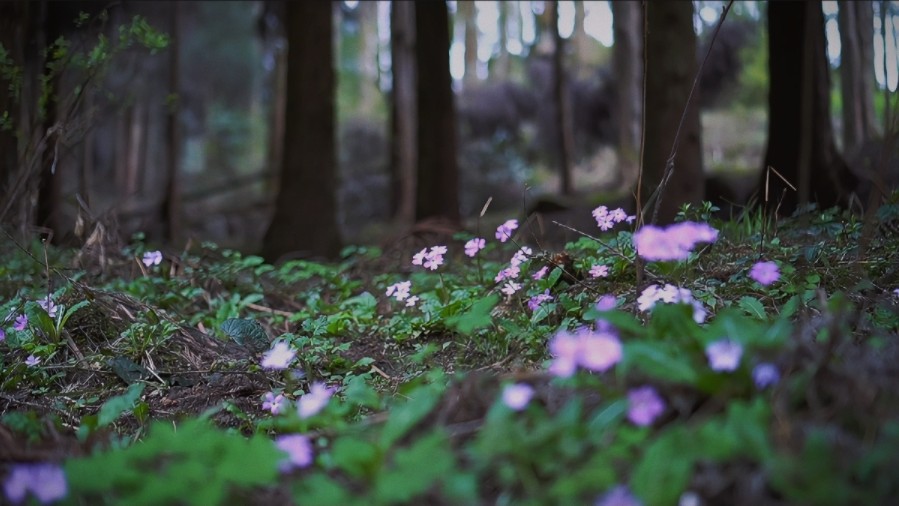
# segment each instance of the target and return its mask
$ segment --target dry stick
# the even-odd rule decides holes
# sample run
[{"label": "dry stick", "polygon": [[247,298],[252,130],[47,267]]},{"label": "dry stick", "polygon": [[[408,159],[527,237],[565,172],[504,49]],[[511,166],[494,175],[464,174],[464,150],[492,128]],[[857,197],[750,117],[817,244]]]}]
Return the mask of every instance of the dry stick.
[{"label": "dry stick", "polygon": [[[706,54],[697,72],[676,132],[670,156],[667,160],[664,174],[662,180],[659,185],[650,197],[647,204],[656,198],[653,210],[652,224],[656,224],[664,190],[674,170],[674,160],[676,156],[680,140],[681,131],[688,111],[700,79],[704,65],[708,59],[717,37],[729,11],[735,0],[730,0],[725,7],[716,27],[712,37]],[[644,68],[644,75],[648,69]]]}]

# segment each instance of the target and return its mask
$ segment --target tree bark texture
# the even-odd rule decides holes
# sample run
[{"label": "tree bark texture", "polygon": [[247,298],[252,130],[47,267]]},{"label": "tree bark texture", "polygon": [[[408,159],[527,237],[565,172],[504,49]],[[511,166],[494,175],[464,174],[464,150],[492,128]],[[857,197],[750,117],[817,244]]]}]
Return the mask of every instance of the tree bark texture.
[{"label": "tree bark texture", "polygon": [[[820,1],[799,2],[773,1],[768,6],[770,92],[769,96],[768,143],[763,169],[759,181],[759,202],[772,210],[779,206],[780,215],[792,213],[799,205],[814,199],[822,208],[838,204],[855,188],[857,181],[836,149],[830,117],[830,89],[825,47],[824,20]],[[798,189],[794,192],[778,177],[766,170],[770,165]]]},{"label": "tree bark texture", "polygon": [[416,200],[417,137],[416,124],[417,103],[416,95],[415,41],[414,4],[410,2],[391,2],[391,53],[392,69],[391,132],[391,186],[392,190],[391,211],[395,221],[401,224],[411,224],[414,219]]},{"label": "tree bark texture", "polygon": [[285,135],[279,194],[276,199],[274,216],[263,240],[262,256],[272,261],[284,256],[321,257],[332,258],[338,254],[341,244],[337,221],[337,172],[335,126],[335,74],[333,66],[333,45],[332,4],[328,2],[289,2],[287,6],[286,27],[288,46],[287,92]]},{"label": "tree bark texture", "polygon": [[688,107],[687,102],[697,70],[696,49],[697,42],[693,26],[693,6],[691,2],[650,2],[646,4],[648,30],[646,41],[647,60],[646,77],[645,147],[641,196],[645,201],[660,184],[669,161],[682,115],[686,114],[680,133],[671,175],[666,187],[658,195],[653,210],[658,206],[658,222],[671,223],[683,203],[699,204],[704,196],[704,173],[702,164],[701,133],[698,98],[695,94]]},{"label": "tree bark texture", "polygon": [[858,2],[842,0],[839,4],[838,16],[841,45],[840,79],[841,77],[843,153],[855,153],[863,143],[875,134],[875,125],[873,99],[874,88],[873,45],[873,3],[865,1]]},{"label": "tree bark texture", "polygon": [[[0,128],[0,191],[0,195],[5,195],[5,200],[13,197],[9,192],[18,167],[18,141],[16,135],[19,117],[18,105],[22,97],[15,97],[10,90],[10,82],[0,77],[0,117],[5,117],[4,122],[8,122],[8,128]],[[0,44],[4,48],[7,60],[16,65],[21,65],[24,57],[23,49],[25,18],[27,11],[27,6],[24,1],[0,2]]]},{"label": "tree bark texture", "polygon": [[449,65],[450,32],[447,6],[445,1],[419,0],[415,4],[417,87],[418,167],[416,219],[440,217],[456,223],[460,221],[457,154],[457,138],[454,97]]},{"label": "tree bark texture", "polygon": [[459,0],[457,3],[458,15],[460,16],[464,31],[464,72],[463,83],[466,88],[470,87],[476,84],[478,80],[477,74],[478,58],[478,31],[476,23],[476,18],[477,12],[474,0]]},{"label": "tree bark texture", "polygon": [[550,5],[551,12],[550,17],[549,30],[554,42],[552,59],[553,67],[552,77],[553,81],[553,92],[556,128],[557,135],[556,144],[557,160],[560,177],[560,193],[564,195],[570,195],[574,192],[573,183],[573,163],[574,141],[573,128],[571,120],[572,116],[564,63],[565,41],[560,35],[558,27],[559,16],[558,9],[559,4],[558,0],[554,0]]},{"label": "tree bark texture", "polygon": [[617,100],[613,104],[618,127],[618,136],[619,175],[626,180],[634,180],[638,168],[641,127],[643,74],[643,37],[643,11],[641,2],[612,2],[614,42],[612,58],[616,81]]},{"label": "tree bark texture", "polygon": [[171,28],[170,37],[170,43],[168,49],[170,58],[169,79],[169,93],[174,99],[168,106],[166,119],[167,143],[166,171],[164,196],[160,208],[160,216],[164,229],[163,239],[170,244],[179,239],[182,233],[181,226],[181,204],[179,171],[181,135],[179,122],[180,72],[180,15],[181,5],[176,2],[166,6],[171,10],[170,15]]}]

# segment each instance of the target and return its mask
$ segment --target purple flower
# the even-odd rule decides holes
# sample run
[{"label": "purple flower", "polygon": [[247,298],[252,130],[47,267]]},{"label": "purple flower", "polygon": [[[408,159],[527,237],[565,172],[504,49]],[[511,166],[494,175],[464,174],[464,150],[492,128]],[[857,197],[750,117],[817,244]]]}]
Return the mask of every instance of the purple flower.
[{"label": "purple flower", "polygon": [[311,442],[308,437],[298,434],[278,436],[275,441],[276,447],[287,454],[287,458],[280,462],[279,467],[282,472],[288,472],[295,468],[302,468],[311,465],[313,461],[313,448]]},{"label": "purple flower", "polygon": [[21,314],[16,317],[13,327],[15,331],[24,331],[27,326],[28,320],[27,315]]},{"label": "purple flower", "polygon": [[769,261],[762,261],[754,264],[749,274],[752,279],[764,286],[768,286],[776,281],[780,278],[780,274],[779,269],[776,263]]},{"label": "purple flower", "polygon": [[600,497],[595,506],[641,506],[642,503],[633,495],[625,485],[618,485],[610,490]]},{"label": "purple flower", "polygon": [[650,225],[646,225],[635,232],[633,236],[634,245],[639,255],[645,259],[651,261],[684,260],[688,258],[690,252],[697,243],[704,242],[708,243],[713,242],[717,239],[718,231],[705,223],[683,222],[668,226],[664,229]]},{"label": "purple flower", "polygon": [[334,389],[328,387],[323,383],[319,382],[315,382],[311,385],[309,393],[304,395],[297,401],[298,405],[298,414],[301,419],[308,418],[317,414],[325,407],[334,391]]},{"label": "purple flower", "polygon": [[637,299],[638,308],[642,311],[647,311],[652,309],[657,302],[672,303],[681,303],[693,305],[693,318],[696,323],[703,323],[707,315],[705,310],[700,301],[694,299],[690,290],[683,288],[679,288],[671,284],[667,284],[662,287],[654,284],[647,287]]},{"label": "purple flower", "polygon": [[0,328],[0,342],[4,341],[6,337],[6,333],[4,329]]},{"label": "purple flower", "polygon": [[410,296],[406,301],[405,307],[414,307],[419,300],[419,296]]},{"label": "purple flower", "polygon": [[[532,275],[533,280],[539,280],[541,279],[547,274],[548,270],[548,266],[544,266],[541,268]],[[899,291],[899,289],[896,290]]]},{"label": "purple flower", "polygon": [[19,464],[13,465],[4,483],[5,496],[13,503],[21,503],[30,491],[39,502],[45,504],[62,499],[67,495],[67,484],[65,474],[61,467],[50,463],[40,463],[36,464]]},{"label": "purple flower", "polygon": [[534,391],[532,387],[526,384],[512,384],[505,386],[502,392],[502,402],[511,409],[516,411],[520,411],[524,409],[533,397]]},{"label": "purple flower", "polygon": [[895,294],[898,298],[899,296],[899,288],[897,288],[893,290],[894,296]]},{"label": "purple flower", "polygon": [[753,368],[752,375],[753,380],[757,388],[761,390],[778,383],[780,379],[780,374],[776,366],[770,363],[759,363]]},{"label": "purple flower", "polygon": [[546,289],[544,293],[535,295],[529,299],[528,303],[528,307],[532,312],[537,310],[542,304],[544,302],[552,301],[553,297],[549,294],[550,290]]},{"label": "purple flower", "polygon": [[511,281],[507,281],[500,291],[505,294],[510,296],[517,292],[521,288],[521,284]]},{"label": "purple flower", "polygon": [[160,264],[163,258],[161,252],[157,250],[158,251],[151,251],[145,252],[142,258],[142,261],[146,267],[149,267]]},{"label": "purple flower", "polygon": [[295,356],[296,354],[296,350],[292,349],[288,344],[282,341],[279,341],[268,351],[262,356],[261,367],[272,369],[286,369]]},{"label": "purple flower", "polygon": [[57,311],[57,306],[52,300],[49,295],[43,299],[37,301],[38,305],[44,309],[50,318],[55,318]]},{"label": "purple flower", "polygon": [[590,276],[594,278],[607,277],[609,272],[609,268],[605,265],[601,265],[597,264],[592,266],[589,272]]},{"label": "purple flower", "polygon": [[628,392],[628,419],[634,424],[638,426],[646,426],[651,425],[656,418],[664,412],[665,404],[654,388],[650,386],[639,387]]},{"label": "purple flower", "polygon": [[549,343],[549,349],[554,358],[548,371],[559,377],[570,377],[575,371],[578,366],[597,372],[603,372],[609,369],[622,359],[622,346],[617,337],[609,332],[595,332],[585,328],[580,328],[573,334],[563,330],[557,333]]},{"label": "purple flower", "polygon": [[520,267],[514,265],[507,268],[500,270],[495,278],[495,282],[499,282],[505,279],[510,278],[517,278],[520,274]]},{"label": "purple flower", "polygon": [[444,263],[444,255],[447,251],[447,246],[434,246],[430,248],[424,248],[413,256],[412,265],[419,265],[430,270],[435,270]]},{"label": "purple flower", "polygon": [[592,215],[596,219],[598,227],[603,231],[607,231],[614,227],[614,225],[623,221],[632,221],[634,217],[630,216],[621,208],[610,210],[605,206],[600,206],[592,211]]},{"label": "purple flower", "polygon": [[609,311],[615,309],[617,306],[618,300],[614,295],[606,294],[599,298],[595,306],[597,310],[602,311]]},{"label": "purple flower", "polygon": [[515,267],[519,267],[523,263],[528,260],[532,252],[531,248],[524,246],[517,251],[513,256],[510,262],[511,266]]},{"label": "purple flower", "polygon": [[518,221],[514,219],[510,219],[505,222],[496,229],[495,237],[503,243],[511,239],[514,230],[518,228]]},{"label": "purple flower", "polygon": [[282,394],[274,395],[273,391],[265,394],[264,401],[262,407],[263,410],[267,410],[271,412],[271,414],[275,415],[279,414],[283,411],[285,398]]},{"label": "purple flower", "polygon": [[710,343],[706,348],[706,353],[710,366],[714,371],[725,372],[734,371],[739,366],[743,351],[742,344],[727,338]]},{"label": "purple flower", "polygon": [[465,243],[464,250],[465,254],[470,257],[474,257],[480,250],[484,249],[485,245],[485,239],[481,238],[473,238]]},{"label": "purple flower", "polygon": [[399,301],[402,301],[408,298],[410,294],[411,285],[411,281],[404,281],[393,284],[387,287],[387,289],[385,293],[388,297],[393,296]]},{"label": "purple flower", "polygon": [[26,358],[25,363],[27,366],[32,367],[36,366],[41,363],[41,359],[32,354]]}]

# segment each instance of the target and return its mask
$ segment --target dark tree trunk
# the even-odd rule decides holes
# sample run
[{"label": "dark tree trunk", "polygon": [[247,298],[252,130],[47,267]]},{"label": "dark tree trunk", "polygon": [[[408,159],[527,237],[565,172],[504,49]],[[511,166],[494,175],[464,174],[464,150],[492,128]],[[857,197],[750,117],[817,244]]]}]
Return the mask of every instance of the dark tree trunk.
[{"label": "dark tree trunk", "polygon": [[176,99],[168,105],[166,121],[167,138],[167,149],[165,191],[160,211],[162,223],[164,227],[164,240],[171,244],[181,237],[181,206],[179,172],[180,148],[179,103],[180,89],[180,15],[181,5],[176,2],[168,6],[171,11],[170,15],[171,23],[170,42],[168,49],[170,57],[169,80],[169,94]]},{"label": "dark tree trunk", "polygon": [[840,66],[843,130],[843,153],[855,153],[862,144],[875,134],[875,126],[873,101],[874,85],[873,48],[873,4],[869,2],[849,2],[844,0],[839,3],[839,28],[841,43],[841,61]]},{"label": "dark tree trunk", "polygon": [[[770,92],[769,97],[768,143],[763,170],[759,182],[759,200],[770,209],[779,207],[779,214],[791,214],[799,204],[814,200],[823,208],[838,204],[855,188],[857,181],[836,149],[830,118],[830,94],[828,70],[825,51],[824,20],[820,1],[798,2],[776,1],[768,4],[769,57]],[[767,172],[769,165],[784,176],[799,191],[791,191],[781,179]]]},{"label": "dark tree trunk", "polygon": [[626,181],[634,181],[638,170],[641,124],[643,73],[642,51],[643,13],[641,2],[611,2],[613,17],[614,45],[612,58],[616,79],[617,99],[614,103],[618,127],[618,156],[619,160],[618,175]]},{"label": "dark tree trunk", "polygon": [[553,90],[556,130],[557,134],[556,145],[557,158],[560,177],[560,193],[564,195],[570,195],[574,192],[572,173],[574,144],[570,105],[564,62],[565,42],[559,33],[558,26],[559,17],[558,10],[558,0],[554,0],[551,4],[549,30],[554,42],[554,47],[552,59],[553,67]]},{"label": "dark tree trunk", "polygon": [[659,186],[668,165],[680,121],[686,106],[686,116],[681,130],[671,175],[664,189],[659,193],[653,208],[660,223],[671,223],[683,203],[699,204],[704,196],[704,176],[702,164],[701,133],[698,99],[695,95],[688,107],[687,102],[697,70],[696,49],[696,37],[693,26],[693,6],[691,2],[651,2],[646,4],[648,31],[646,41],[647,47],[645,133],[645,149],[641,195],[644,200]]},{"label": "dark tree trunk", "polygon": [[[48,82],[49,92],[49,99],[46,104],[46,108],[41,117],[41,130],[46,139],[46,143],[41,158],[40,172],[38,182],[38,194],[35,221],[38,226],[43,227],[51,232],[51,241],[57,243],[62,239],[61,235],[62,227],[60,211],[62,206],[61,177],[57,170],[59,163],[58,156],[59,152],[56,148],[62,140],[62,124],[58,124],[58,91],[60,78],[58,75]],[[52,3],[47,1],[43,16],[43,36],[39,38],[43,40],[49,45],[59,37],[61,32],[60,21],[60,16],[52,11]]]},{"label": "dark tree trunk", "polygon": [[463,24],[464,32],[464,72],[463,83],[466,88],[474,85],[478,82],[477,71],[478,57],[477,53],[478,49],[478,38],[476,22],[476,3],[472,0],[459,0],[457,3],[458,14]]},{"label": "dark tree trunk", "polygon": [[325,257],[330,258],[336,256],[340,248],[340,238],[337,223],[337,174],[335,128],[335,75],[333,64],[332,4],[328,2],[287,2],[286,28],[288,44],[287,93],[285,136],[279,193],[276,199],[274,216],[263,240],[262,256],[272,261],[288,255]]},{"label": "dark tree trunk", "polygon": [[415,39],[414,4],[410,2],[391,2],[391,56],[393,81],[392,86],[391,115],[391,162],[392,214],[397,223],[407,225],[412,223],[415,211],[416,165],[417,153],[415,120],[417,107],[416,98]]},{"label": "dark tree trunk", "polygon": [[457,153],[457,138],[454,99],[449,64],[450,33],[446,1],[420,0],[415,3],[418,122],[418,167],[416,219],[420,220],[433,217],[441,217],[455,223],[460,222]]},{"label": "dark tree trunk", "polygon": [[[4,196],[5,200],[13,197],[10,193],[13,180],[18,168],[18,142],[16,134],[20,117],[18,106],[21,101],[21,96],[15,97],[10,90],[11,82],[4,79],[0,75],[0,118],[4,118],[0,122],[0,196]],[[0,2],[0,44],[5,50],[7,60],[15,65],[22,65],[24,57],[23,42],[25,38],[24,28],[27,11],[26,1]]]}]

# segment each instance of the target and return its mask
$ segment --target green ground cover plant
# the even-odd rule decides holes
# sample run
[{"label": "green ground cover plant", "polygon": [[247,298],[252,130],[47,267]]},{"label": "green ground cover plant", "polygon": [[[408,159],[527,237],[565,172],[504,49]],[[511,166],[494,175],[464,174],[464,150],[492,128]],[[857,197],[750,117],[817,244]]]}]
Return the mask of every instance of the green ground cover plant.
[{"label": "green ground cover plant", "polygon": [[601,206],[592,212],[598,226],[558,251],[546,249],[530,239],[530,220],[507,219],[490,236],[412,237],[389,248],[350,247],[336,264],[293,259],[278,266],[206,243],[182,252],[156,251],[138,237],[94,270],[84,252],[7,242],[0,250],[4,280],[0,285],[0,473],[7,501],[72,504],[646,504],[887,504],[898,495],[899,404],[895,387],[899,378],[899,282],[896,234],[883,226],[860,252],[862,225],[850,212],[809,207],[775,224],[762,213],[731,222],[715,221],[710,204],[684,209],[673,226],[637,228],[625,211]]}]

